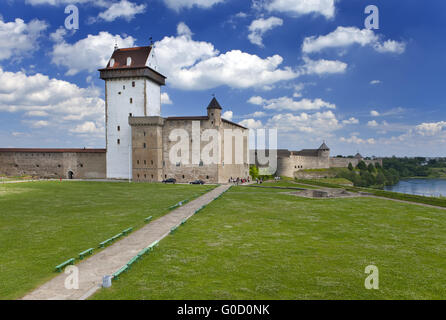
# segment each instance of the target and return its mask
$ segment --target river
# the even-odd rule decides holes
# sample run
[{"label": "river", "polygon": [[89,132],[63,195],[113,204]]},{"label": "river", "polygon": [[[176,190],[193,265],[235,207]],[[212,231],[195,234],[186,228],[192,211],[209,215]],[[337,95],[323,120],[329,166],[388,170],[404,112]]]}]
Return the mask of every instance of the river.
[{"label": "river", "polygon": [[385,190],[390,191],[403,193],[416,195],[429,196],[433,196],[437,197],[441,195],[442,196],[446,197],[446,179],[405,179],[407,180],[402,180],[397,184],[393,186],[389,186],[385,187]]}]

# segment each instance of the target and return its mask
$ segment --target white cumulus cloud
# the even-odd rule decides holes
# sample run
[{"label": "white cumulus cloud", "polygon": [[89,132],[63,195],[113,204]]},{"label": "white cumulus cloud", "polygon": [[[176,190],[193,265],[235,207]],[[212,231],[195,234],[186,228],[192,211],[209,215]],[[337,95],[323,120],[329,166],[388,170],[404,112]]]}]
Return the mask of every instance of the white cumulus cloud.
[{"label": "white cumulus cloud", "polygon": [[360,138],[356,135],[352,135],[352,136],[348,138],[342,137],[339,139],[342,143],[343,142],[351,144],[367,144],[374,145],[376,142],[377,141],[373,138],[364,139]]},{"label": "white cumulus cloud", "polygon": [[343,127],[334,113],[330,110],[322,112],[318,112],[311,114],[306,112],[296,115],[290,113],[282,114],[277,114],[270,119],[267,124],[269,128],[277,128],[281,132],[294,133],[298,132],[316,137],[328,137],[335,131]]},{"label": "white cumulus cloud", "polygon": [[263,36],[267,31],[271,30],[276,27],[283,25],[283,20],[279,18],[275,17],[271,17],[267,19],[260,18],[256,20],[252,21],[251,25],[248,28],[250,32],[248,38],[251,43],[259,46],[263,46]]},{"label": "white cumulus cloud", "polygon": [[222,118],[226,119],[230,121],[232,121],[233,115],[233,111],[227,111],[222,114]]},{"label": "white cumulus cloud", "polygon": [[113,52],[114,44],[117,43],[120,48],[125,47],[134,47],[135,39],[130,36],[123,38],[119,35],[113,35],[107,32],[101,32],[97,35],[88,35],[87,38],[82,39],[73,44],[68,43],[62,39],[62,40],[54,44],[51,55],[52,57],[52,63],[67,68],[66,75],[75,75],[82,71],[97,72],[97,68],[104,68],[107,64]]},{"label": "white cumulus cloud", "polygon": [[157,56],[161,71],[168,77],[169,85],[186,90],[204,90],[226,85],[233,88],[248,88],[255,87],[262,88],[284,80],[289,80],[297,77],[298,73],[288,67],[280,68],[283,59],[279,54],[264,58],[237,50],[220,53],[211,43],[192,40],[190,29],[182,25],[177,36],[166,37],[155,44]]},{"label": "white cumulus cloud", "polygon": [[297,101],[291,98],[286,96],[272,99],[263,99],[262,97],[254,96],[247,101],[252,104],[259,105],[263,105],[263,109],[280,111],[285,110],[295,111],[302,110],[318,110],[324,108],[331,109],[335,109],[336,105],[327,102],[319,98],[313,100],[309,99],[303,99]]},{"label": "white cumulus cloud", "polygon": [[162,93],[161,94],[161,104],[168,105],[173,104],[173,103],[170,98],[168,94],[169,93],[164,92]]},{"label": "white cumulus cloud", "polygon": [[326,35],[322,35],[318,37],[313,36],[305,38],[302,47],[302,51],[307,54],[310,53],[319,52],[327,48],[344,48],[356,44],[362,46],[372,46],[377,52],[384,53],[388,52],[400,54],[405,51],[405,43],[392,40],[388,40],[383,43],[381,43],[379,36],[375,34],[373,30],[365,29],[360,29],[356,27],[347,27],[339,26],[336,30]]},{"label": "white cumulus cloud", "polygon": [[260,120],[250,119],[246,119],[240,122],[239,123],[239,124],[247,128],[252,129],[259,129],[263,127],[263,125],[261,121]]},{"label": "white cumulus cloud", "polygon": [[222,3],[226,0],[164,0],[164,2],[168,7],[177,11],[178,11],[185,8],[189,9],[193,7],[196,7],[204,9],[210,8],[216,4],[221,3]]},{"label": "white cumulus cloud", "polygon": [[342,123],[347,125],[352,124],[359,124],[359,120],[353,117],[350,118],[342,121]]},{"label": "white cumulus cloud", "polygon": [[106,21],[111,22],[119,18],[122,18],[128,21],[130,21],[138,14],[145,12],[146,6],[145,4],[138,5],[138,4],[126,0],[122,0],[119,2],[113,3],[108,9],[98,15],[98,18]]},{"label": "white cumulus cloud", "polygon": [[303,68],[303,73],[308,74],[318,74],[316,75],[329,74],[344,73],[346,70],[348,65],[346,63],[336,60],[327,60],[323,59],[317,60],[313,60],[307,57],[304,57],[305,65],[301,68]]},{"label": "white cumulus cloud", "polygon": [[424,136],[434,136],[438,134],[443,132],[445,130],[446,132],[446,121],[439,121],[441,122],[423,123],[421,124],[416,126],[416,132],[421,135]]},{"label": "white cumulus cloud", "polygon": [[333,18],[335,14],[335,0],[271,0],[264,2],[263,7],[269,11],[273,11],[293,14],[294,15],[317,14],[324,16],[326,18]]},{"label": "white cumulus cloud", "polygon": [[0,111],[9,112],[21,112],[25,114],[25,117],[40,117],[44,119],[36,120],[25,120],[32,126],[36,128],[49,127],[58,127],[65,132],[67,131],[78,132],[80,130],[74,131],[78,126],[86,121],[94,122],[97,128],[101,129],[103,135],[104,119],[104,100],[100,98],[100,91],[95,88],[81,88],[74,84],[69,82],[52,78],[42,74],[28,75],[23,72],[6,72],[0,68],[0,82],[2,85],[0,88]]},{"label": "white cumulus cloud", "polygon": [[37,50],[39,47],[38,39],[42,36],[42,32],[46,30],[48,26],[46,22],[35,19],[27,23],[23,20],[18,18],[10,22],[4,22],[0,15],[0,60],[10,59],[10,58],[18,60],[23,56],[26,56]]}]

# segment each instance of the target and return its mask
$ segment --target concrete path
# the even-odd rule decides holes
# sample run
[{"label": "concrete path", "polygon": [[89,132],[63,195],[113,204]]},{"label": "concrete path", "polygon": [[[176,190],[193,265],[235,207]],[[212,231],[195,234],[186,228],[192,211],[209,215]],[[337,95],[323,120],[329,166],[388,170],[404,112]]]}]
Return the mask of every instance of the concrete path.
[{"label": "concrete path", "polygon": [[40,287],[26,295],[21,299],[28,300],[81,300],[86,299],[99,289],[102,283],[102,279],[104,275],[111,275],[123,266],[140,251],[156,241],[164,238],[169,234],[171,228],[180,224],[182,220],[190,218],[198,208],[211,202],[230,187],[229,185],[222,185],[194,200],[150,223],[142,228],[110,246],[86,260],[76,265],[79,269],[79,290],[71,290],[65,289],[65,281],[68,275],[62,273]]}]

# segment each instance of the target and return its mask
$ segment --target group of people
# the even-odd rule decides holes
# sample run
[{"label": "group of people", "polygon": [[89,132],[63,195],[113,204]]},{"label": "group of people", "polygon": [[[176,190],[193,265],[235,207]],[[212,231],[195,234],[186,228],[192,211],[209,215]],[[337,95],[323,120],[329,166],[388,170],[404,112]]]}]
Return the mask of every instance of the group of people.
[{"label": "group of people", "polygon": [[230,185],[231,184],[235,184],[237,185],[241,184],[248,183],[250,182],[250,178],[249,177],[247,178],[241,178],[237,177],[236,179],[231,177],[229,180]]}]

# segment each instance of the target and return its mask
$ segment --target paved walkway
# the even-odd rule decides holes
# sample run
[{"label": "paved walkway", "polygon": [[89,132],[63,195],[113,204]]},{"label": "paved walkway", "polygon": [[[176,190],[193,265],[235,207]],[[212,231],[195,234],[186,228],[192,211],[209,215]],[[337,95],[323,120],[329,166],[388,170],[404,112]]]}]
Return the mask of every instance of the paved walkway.
[{"label": "paved walkway", "polygon": [[102,283],[102,277],[105,275],[111,275],[123,266],[140,251],[154,242],[162,239],[169,234],[171,228],[180,224],[183,219],[187,219],[191,217],[198,208],[211,202],[230,187],[229,185],[222,185],[194,200],[152,222],[86,260],[76,265],[79,269],[79,290],[71,290],[65,289],[65,280],[68,275],[62,273],[22,298],[26,300],[81,300],[86,299],[99,289]]}]

